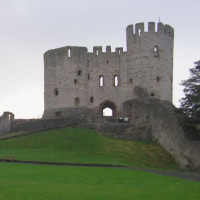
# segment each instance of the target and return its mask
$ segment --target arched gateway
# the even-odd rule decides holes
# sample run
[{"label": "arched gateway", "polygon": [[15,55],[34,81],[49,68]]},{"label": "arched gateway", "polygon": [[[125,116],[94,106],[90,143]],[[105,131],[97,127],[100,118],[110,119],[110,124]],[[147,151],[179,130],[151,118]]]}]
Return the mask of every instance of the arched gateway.
[{"label": "arched gateway", "polygon": [[112,102],[108,100],[106,100],[102,102],[99,107],[101,115],[101,116],[108,117],[116,117],[116,105]]}]

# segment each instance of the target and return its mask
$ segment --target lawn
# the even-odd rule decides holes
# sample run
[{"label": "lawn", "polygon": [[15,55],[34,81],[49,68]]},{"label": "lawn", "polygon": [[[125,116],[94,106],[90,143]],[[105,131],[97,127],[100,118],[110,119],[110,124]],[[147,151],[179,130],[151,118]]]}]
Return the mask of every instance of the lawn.
[{"label": "lawn", "polygon": [[154,143],[148,143],[130,140],[123,140],[107,137],[97,134],[95,130],[83,128],[66,128],[64,129],[59,129],[30,134],[30,135],[23,136],[0,141],[0,158],[13,158],[18,160],[33,161],[41,161],[62,162],[85,163],[117,164],[140,167],[167,169],[176,169],[178,168],[170,154],[165,151],[162,147]]},{"label": "lawn", "polygon": [[83,200],[162,200],[195,200],[200,199],[200,183],[167,176],[160,175],[139,171],[127,169],[105,168],[82,167],[51,166],[20,164],[0,163],[0,199],[5,200]]}]

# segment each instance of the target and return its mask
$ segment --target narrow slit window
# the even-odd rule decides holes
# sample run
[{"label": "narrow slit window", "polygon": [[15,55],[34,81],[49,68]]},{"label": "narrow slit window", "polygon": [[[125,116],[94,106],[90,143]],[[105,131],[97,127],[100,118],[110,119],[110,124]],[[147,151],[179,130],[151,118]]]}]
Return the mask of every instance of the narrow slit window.
[{"label": "narrow slit window", "polygon": [[155,46],[153,50],[154,50],[154,56],[157,57],[158,57],[158,55],[159,51],[158,46]]},{"label": "narrow slit window", "polygon": [[89,67],[89,63],[90,63],[88,59],[88,65]]},{"label": "narrow slit window", "polygon": [[94,101],[94,97],[90,97],[90,102],[93,103]]},{"label": "narrow slit window", "polygon": [[59,94],[58,89],[59,88],[55,88],[54,91],[54,95],[57,96]]},{"label": "narrow slit window", "polygon": [[114,77],[114,86],[117,86],[115,87],[119,86],[119,77],[120,76],[116,75]]},{"label": "narrow slit window", "polygon": [[74,84],[77,84],[78,80],[77,82],[77,79],[74,79]]},{"label": "narrow slit window", "polygon": [[88,73],[88,80],[90,80],[90,73]]},{"label": "narrow slit window", "polygon": [[131,79],[129,79],[129,83],[132,83],[134,81]]},{"label": "narrow slit window", "polygon": [[99,50],[96,50],[96,54],[98,57],[99,53]]},{"label": "narrow slit window", "polygon": [[99,86],[102,87],[104,86],[104,76],[101,75],[99,78]]},{"label": "narrow slit window", "polygon": [[141,31],[142,33],[141,29],[138,29],[138,35],[141,36]]},{"label": "narrow slit window", "polygon": [[72,57],[71,56],[71,49],[68,49],[68,53],[67,51],[68,55],[68,58]]},{"label": "narrow slit window", "polygon": [[78,70],[78,75],[81,76],[82,75],[82,71],[80,70]]}]

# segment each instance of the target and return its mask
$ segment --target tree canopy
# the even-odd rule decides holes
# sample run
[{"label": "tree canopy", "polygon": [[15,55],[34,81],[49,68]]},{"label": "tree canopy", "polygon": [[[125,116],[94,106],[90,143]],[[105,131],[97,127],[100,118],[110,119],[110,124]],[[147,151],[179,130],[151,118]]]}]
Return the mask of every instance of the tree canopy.
[{"label": "tree canopy", "polygon": [[194,62],[194,67],[190,69],[190,76],[187,80],[183,80],[181,83],[182,86],[184,86],[184,90],[185,97],[180,100],[180,107],[183,111],[185,113],[190,117],[194,119],[200,119],[200,60],[196,62]]}]

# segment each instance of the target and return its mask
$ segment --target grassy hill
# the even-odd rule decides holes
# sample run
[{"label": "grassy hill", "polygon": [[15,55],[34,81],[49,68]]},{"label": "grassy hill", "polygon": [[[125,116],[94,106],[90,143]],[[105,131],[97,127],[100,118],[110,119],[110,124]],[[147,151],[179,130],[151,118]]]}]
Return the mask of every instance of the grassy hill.
[{"label": "grassy hill", "polygon": [[152,143],[147,143],[130,140],[123,140],[107,137],[97,134],[95,130],[80,128],[66,128],[64,129],[60,129],[45,131],[39,133],[22,136],[0,141],[0,158],[13,158],[18,160],[35,161],[67,162],[80,163],[95,163],[128,165],[129,166],[153,168],[170,169],[176,169],[178,168],[170,154],[167,153],[163,148],[156,144]]}]

